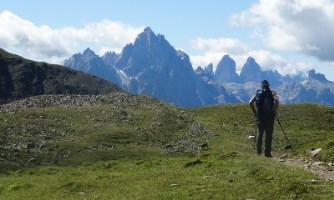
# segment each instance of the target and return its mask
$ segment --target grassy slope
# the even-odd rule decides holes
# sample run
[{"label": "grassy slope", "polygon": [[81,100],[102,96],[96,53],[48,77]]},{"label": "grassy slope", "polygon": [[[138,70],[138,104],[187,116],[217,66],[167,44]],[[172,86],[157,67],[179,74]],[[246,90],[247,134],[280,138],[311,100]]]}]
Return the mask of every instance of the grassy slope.
[{"label": "grassy slope", "polygon": [[[162,115],[156,114],[155,109],[125,109],[135,117],[123,126],[113,126],[109,123],[108,130],[119,130],[114,132],[125,134],[130,137],[112,137],[106,136],[100,127],[103,122],[117,122],[121,115],[115,114],[101,115],[104,111],[110,112],[106,106],[84,108],[56,109],[52,108],[40,109],[30,112],[19,113],[16,117],[24,121],[26,116],[34,113],[51,115],[64,120],[68,123],[68,115],[72,117],[73,126],[68,127],[57,124],[52,125],[70,133],[73,137],[67,145],[68,148],[79,149],[83,142],[77,142],[75,137],[80,133],[80,139],[87,142],[96,141],[103,143],[109,140],[116,141],[115,148],[105,154],[95,153],[91,154],[87,152],[80,156],[69,159],[63,159],[73,165],[55,165],[30,167],[0,175],[0,197],[6,199],[159,199],[307,199],[332,199],[334,195],[333,191],[334,185],[296,168],[287,167],[273,160],[255,156],[251,141],[247,141],[247,136],[254,133],[253,121],[249,109],[246,105],[224,105],[190,110],[198,120],[211,129],[215,135],[214,139],[209,142],[209,149],[193,156],[170,155],[161,150],[155,141],[159,141],[175,127],[174,132],[181,135],[186,133],[182,127],[183,120],[171,121],[178,115],[171,115],[159,121],[168,122],[154,132],[162,136],[157,139],[139,140],[143,144],[135,146],[130,144],[138,143],[138,132],[137,127],[147,128],[153,119],[160,119]],[[332,141],[333,125],[326,122],[333,122],[333,108],[307,104],[282,106],[279,115],[294,146],[289,155],[304,154],[304,149],[322,147],[319,159],[331,160],[333,149]],[[275,153],[287,153],[280,150],[286,145],[282,133],[275,131],[274,149]],[[86,162],[90,160],[106,160],[95,162]],[[87,115],[95,120],[86,120]],[[181,118],[187,118],[188,114],[184,114]],[[72,164],[85,162],[75,166]],[[89,132],[95,133],[90,136]]]},{"label": "grassy slope", "polygon": [[[59,101],[66,105],[59,107],[16,108],[12,111],[0,113],[0,136],[2,140],[0,144],[1,156],[4,161],[13,163],[17,165],[46,164],[72,165],[103,160],[108,160],[122,158],[159,156],[166,153],[165,145],[169,152],[179,153],[196,152],[199,145],[205,141],[205,131],[196,130],[192,127],[202,128],[188,113],[168,104],[163,104],[150,98],[122,93],[116,93],[105,96],[97,96],[92,98],[88,96],[74,96],[70,98],[66,96],[42,96],[20,101],[12,105],[38,104],[43,105],[57,105]],[[78,103],[94,101],[88,106],[74,106]],[[5,166],[1,167],[0,171],[5,171]],[[74,105],[67,106],[67,101]],[[190,137],[197,139],[190,141]],[[190,147],[187,143],[195,145]]]},{"label": "grassy slope", "polygon": [[[317,148],[322,148],[322,150],[317,157],[320,160],[328,162],[334,162],[334,140],[333,136],[334,132],[334,108],[315,104],[294,104],[290,105],[280,105],[278,117],[287,136],[293,147],[291,151],[285,152],[283,151],[287,144],[288,144],[278,123],[275,120],[275,125],[273,147],[273,151],[278,154],[300,155],[309,156],[308,152]],[[218,142],[216,148],[222,147],[225,149],[226,145],[231,145],[231,140],[237,142],[235,147],[239,146],[239,150],[250,150],[250,143],[247,139],[249,135],[254,135],[254,120],[250,112],[250,108],[246,105],[226,105],[215,107],[217,106],[201,108],[194,110],[196,114],[207,127],[211,127],[216,133],[220,134],[222,139],[223,140],[218,139],[212,143]],[[222,137],[227,137],[224,141]],[[243,147],[245,144],[247,147]]]}]

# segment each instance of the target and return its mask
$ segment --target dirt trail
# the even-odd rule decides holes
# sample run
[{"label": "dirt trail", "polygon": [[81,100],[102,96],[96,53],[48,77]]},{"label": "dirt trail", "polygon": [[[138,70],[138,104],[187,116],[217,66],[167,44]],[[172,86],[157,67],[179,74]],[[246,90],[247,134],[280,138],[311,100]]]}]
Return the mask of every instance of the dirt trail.
[{"label": "dirt trail", "polygon": [[311,158],[300,157],[294,158],[288,158],[284,155],[284,156],[274,158],[279,162],[280,162],[289,166],[292,166],[299,167],[316,175],[328,181],[334,182],[334,163],[326,163],[317,161]]}]

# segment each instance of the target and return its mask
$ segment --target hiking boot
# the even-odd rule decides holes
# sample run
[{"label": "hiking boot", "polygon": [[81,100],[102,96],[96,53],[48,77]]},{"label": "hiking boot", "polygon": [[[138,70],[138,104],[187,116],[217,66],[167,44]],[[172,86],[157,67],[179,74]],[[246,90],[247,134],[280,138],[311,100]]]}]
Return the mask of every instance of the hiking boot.
[{"label": "hiking boot", "polygon": [[274,157],[270,154],[269,155],[265,155],[265,157],[270,158]]}]

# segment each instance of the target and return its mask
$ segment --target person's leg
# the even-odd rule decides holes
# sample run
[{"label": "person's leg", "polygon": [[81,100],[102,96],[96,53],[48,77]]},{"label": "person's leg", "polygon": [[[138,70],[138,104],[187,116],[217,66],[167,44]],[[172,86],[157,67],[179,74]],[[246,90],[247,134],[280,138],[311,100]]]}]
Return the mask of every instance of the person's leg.
[{"label": "person's leg", "polygon": [[257,154],[260,155],[262,154],[262,143],[264,131],[264,125],[263,123],[259,123],[258,125],[257,134],[257,144],[256,142],[257,150]]},{"label": "person's leg", "polygon": [[272,121],[270,121],[266,123],[265,134],[266,134],[265,137],[265,156],[268,157],[272,157],[271,152],[272,144],[273,130],[274,122]]}]

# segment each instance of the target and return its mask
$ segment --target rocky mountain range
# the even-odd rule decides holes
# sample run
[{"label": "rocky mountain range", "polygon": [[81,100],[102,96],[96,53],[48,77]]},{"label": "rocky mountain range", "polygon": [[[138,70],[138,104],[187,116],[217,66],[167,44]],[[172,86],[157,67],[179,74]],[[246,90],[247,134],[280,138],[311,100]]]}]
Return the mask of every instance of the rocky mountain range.
[{"label": "rocky mountain range", "polygon": [[2,49],[0,49],[0,104],[15,100],[32,96],[48,94],[84,94],[91,95],[111,93],[117,91],[123,91],[118,87],[112,83],[103,79],[78,71],[70,69],[66,67],[58,65],[53,65],[41,62],[37,62],[25,59],[19,56],[9,53]]},{"label": "rocky mountain range", "polygon": [[[139,34],[134,43],[126,45],[119,55],[109,52],[101,57],[91,53],[89,49],[85,50],[83,54],[76,54],[69,59],[65,60],[64,65],[72,68],[97,75],[99,71],[102,71],[107,68],[115,68],[116,70],[111,77],[119,76],[121,82],[114,81],[114,78],[103,77],[114,82],[124,89],[132,93],[148,95],[153,96],[163,101],[170,102],[182,107],[191,107],[221,103],[226,103],[239,102],[233,95],[228,94],[226,90],[218,84],[208,83],[199,76],[193,69],[187,54],[174,48],[161,34],[156,35],[150,28],[146,28],[143,33]],[[72,63],[82,63],[78,65]],[[92,72],[92,68],[97,71]]]},{"label": "rocky mountain range", "polygon": [[334,93],[334,83],[327,80],[325,76],[312,70],[308,72],[307,76],[300,75],[292,77],[288,75],[283,77],[278,71],[263,71],[254,58],[249,56],[239,75],[236,71],[236,65],[234,60],[228,55],[224,55],[214,71],[214,67],[211,63],[206,67],[199,67],[194,71],[189,58],[186,53],[176,49],[167,41],[163,35],[154,33],[148,26],[138,36],[134,42],[125,46],[120,54],[113,52],[108,52],[100,57],[91,50],[87,49],[82,53],[75,54],[70,58],[64,61],[64,65],[77,70],[92,74],[113,82],[123,89],[132,93],[148,95],[152,96],[164,101],[173,103],[182,107],[192,107],[225,103],[247,102],[259,87],[259,83],[265,79],[269,80],[272,89],[276,91],[279,95],[281,102],[285,103],[308,102],[316,102],[330,105],[334,105],[333,97]]}]

